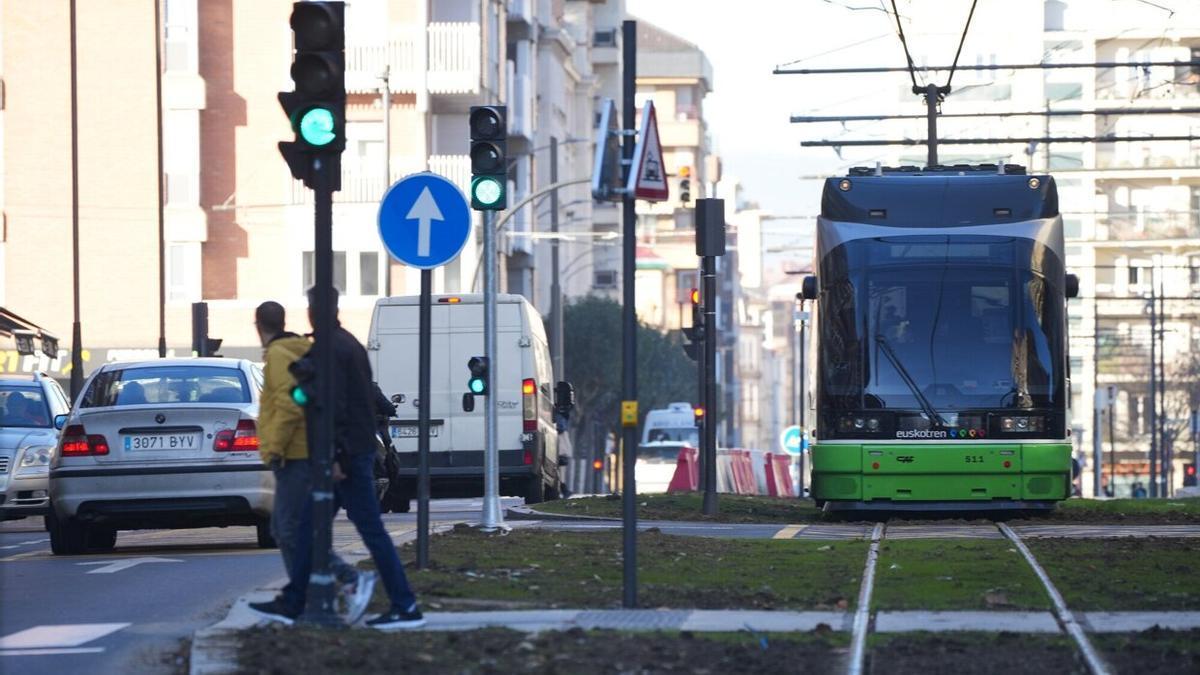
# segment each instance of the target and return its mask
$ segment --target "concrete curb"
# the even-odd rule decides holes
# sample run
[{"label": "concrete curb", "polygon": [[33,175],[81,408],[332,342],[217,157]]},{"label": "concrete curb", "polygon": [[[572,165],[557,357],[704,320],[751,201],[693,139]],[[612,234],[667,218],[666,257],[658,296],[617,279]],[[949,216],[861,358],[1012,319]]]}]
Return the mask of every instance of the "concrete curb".
[{"label": "concrete curb", "polygon": [[514,520],[536,520],[559,521],[591,521],[620,522],[622,519],[605,517],[569,514],[562,514],[539,511],[527,506],[511,506],[506,509],[505,517]]},{"label": "concrete curb", "polygon": [[[248,607],[249,603],[270,600],[287,582],[286,577],[281,577],[259,589],[238,597],[222,620],[193,634],[189,660],[189,675],[222,675],[238,672],[237,659],[238,635],[240,631],[272,622],[254,612]],[[346,562],[352,565],[370,557],[359,540],[336,548]],[[415,529],[392,535],[393,542],[398,545],[414,540],[416,535]],[[431,535],[451,530],[456,523],[431,526]]]}]

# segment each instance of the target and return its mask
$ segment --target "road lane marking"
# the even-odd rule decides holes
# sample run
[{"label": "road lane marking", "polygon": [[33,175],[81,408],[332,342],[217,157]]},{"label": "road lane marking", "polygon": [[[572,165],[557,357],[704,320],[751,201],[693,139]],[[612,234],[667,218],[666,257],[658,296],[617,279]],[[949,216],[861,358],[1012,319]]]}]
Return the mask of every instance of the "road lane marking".
[{"label": "road lane marking", "polygon": [[82,645],[128,627],[131,623],[94,623],[86,624],[39,625],[0,638],[0,649],[70,648]]},{"label": "road lane marking", "polygon": [[791,539],[808,527],[808,524],[792,524],[784,527],[774,534],[772,538],[775,539]]},{"label": "road lane marking", "polygon": [[179,563],[183,562],[182,560],[152,557],[141,557],[137,558],[132,558],[115,560],[93,561],[75,563],[82,566],[97,565],[103,565],[87,572],[87,574],[110,574],[134,567],[141,564],[152,563]]},{"label": "road lane marking", "polygon": [[874,581],[875,571],[880,543],[884,533],[885,524],[881,523],[876,523],[873,529],[858,600],[852,627],[852,638],[848,675],[862,675],[865,652],[865,646],[870,620],[870,604]]},{"label": "road lane marking", "polygon": [[98,653],[104,652],[105,648],[94,647],[92,648],[59,648],[37,649],[14,649],[12,650],[0,649],[0,656],[35,656],[50,655],[73,654]]},{"label": "road lane marking", "polygon": [[10,550],[26,546],[50,542],[49,538],[44,538],[46,539],[31,540],[9,545],[0,546],[0,550]]},{"label": "road lane marking", "polygon": [[1093,675],[1108,675],[1111,671],[1095,649],[1071,611],[1067,607],[1061,595],[1050,579],[1048,575],[1036,560],[1031,552],[1018,535],[1006,524],[1002,522],[996,525],[1021,553],[1043,584],[1054,605],[1055,612],[1063,626],[1079,647],[1089,669]]}]

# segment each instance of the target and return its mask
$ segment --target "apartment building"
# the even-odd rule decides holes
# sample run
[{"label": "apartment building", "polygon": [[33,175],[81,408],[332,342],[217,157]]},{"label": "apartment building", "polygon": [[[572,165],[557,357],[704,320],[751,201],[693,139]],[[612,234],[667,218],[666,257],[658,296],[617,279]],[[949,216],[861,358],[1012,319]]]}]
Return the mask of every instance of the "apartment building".
[{"label": "apartment building", "polygon": [[[292,135],[275,95],[290,88],[291,37],[288,2],[162,0],[161,34],[155,31],[153,5],[131,0],[78,4],[78,46],[81,317],[85,368],[113,359],[156,354],[159,313],[159,260],[155,52],[161,42],[165,297],[166,339],[171,354],[191,351],[190,304],[208,302],[210,335],[224,339],[222,354],[257,358],[261,351],[250,320],[254,306],[269,298],[288,307],[293,328],[306,329],[304,291],[313,281],[312,194],[290,176],[275,146]],[[355,0],[346,12],[347,147],[342,159],[342,188],[334,201],[334,282],[342,293],[341,322],[364,337],[372,305],[383,294],[416,293],[419,274],[390,260],[380,245],[376,222],[377,204],[390,182],[415,171],[434,170],[466,188],[469,181],[467,118],[470,105],[501,102],[509,106],[512,205],[549,181],[546,146],[551,135],[560,141],[559,176],[576,177],[589,170],[594,101],[619,78],[619,55],[613,42],[624,2],[560,0]],[[26,357],[7,370],[45,369],[62,376],[69,366],[71,322],[70,82],[67,2],[4,3],[0,27],[0,68],[6,101],[0,108],[0,202],[5,224],[0,242],[0,294],[4,306],[61,336],[60,358]],[[528,295],[544,313],[549,311],[549,241],[535,235],[550,228],[546,200],[512,214],[500,235],[502,288]],[[435,292],[466,292],[480,287],[479,227],[459,258],[433,274]],[[601,279],[592,274],[591,235],[563,243],[564,287],[568,295],[583,294]],[[560,227],[589,233],[595,226],[585,190],[560,194]]]}]

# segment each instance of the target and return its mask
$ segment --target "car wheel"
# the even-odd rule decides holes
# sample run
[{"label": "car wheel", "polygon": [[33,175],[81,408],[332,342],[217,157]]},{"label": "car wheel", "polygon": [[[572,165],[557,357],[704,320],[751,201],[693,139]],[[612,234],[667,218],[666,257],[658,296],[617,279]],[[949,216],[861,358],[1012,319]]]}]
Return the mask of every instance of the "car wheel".
[{"label": "car wheel", "polygon": [[110,551],[115,548],[117,537],[117,528],[101,526],[90,526],[85,528],[85,537],[86,547],[91,550]]},{"label": "car wheel", "polygon": [[272,535],[269,520],[264,520],[256,523],[257,544],[259,548],[277,548],[277,543]]},{"label": "car wheel", "polygon": [[528,478],[526,485],[525,496],[525,501],[526,505],[542,503],[546,500],[546,487],[541,476]]},{"label": "car wheel", "polygon": [[52,511],[47,520],[51,543],[51,550],[54,555],[77,555],[85,553],[87,547],[86,534],[83,525],[72,519],[60,520]]}]

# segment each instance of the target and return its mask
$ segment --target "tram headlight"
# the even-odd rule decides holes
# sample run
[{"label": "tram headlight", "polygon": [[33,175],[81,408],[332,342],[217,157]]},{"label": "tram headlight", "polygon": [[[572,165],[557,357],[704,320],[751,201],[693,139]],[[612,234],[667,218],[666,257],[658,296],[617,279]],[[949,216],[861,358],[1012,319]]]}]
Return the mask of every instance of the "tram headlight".
[{"label": "tram headlight", "polygon": [[1045,431],[1046,425],[1046,418],[1041,416],[1006,416],[1001,418],[1001,429],[1003,432],[1020,433],[1033,433]]},{"label": "tram headlight", "polygon": [[882,427],[880,418],[860,415],[852,415],[839,418],[838,423],[838,429],[842,432],[855,432],[878,433]]}]

